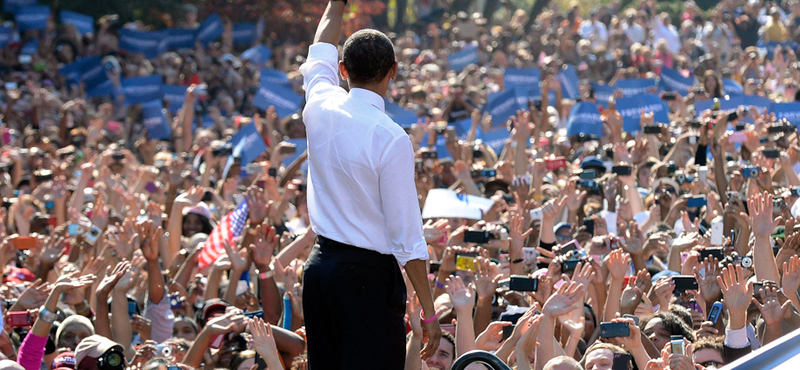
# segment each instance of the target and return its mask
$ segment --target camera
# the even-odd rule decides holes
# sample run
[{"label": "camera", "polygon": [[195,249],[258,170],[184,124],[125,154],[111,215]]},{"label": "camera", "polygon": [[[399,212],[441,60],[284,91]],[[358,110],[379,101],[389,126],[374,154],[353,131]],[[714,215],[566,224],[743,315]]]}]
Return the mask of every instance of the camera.
[{"label": "camera", "polygon": [[216,148],[212,150],[212,155],[216,157],[225,157],[230,156],[233,152],[233,148],[232,144],[228,143],[227,143],[222,146]]},{"label": "camera", "polygon": [[754,178],[759,176],[759,168],[755,166],[747,166],[742,168],[742,174],[743,178]]}]

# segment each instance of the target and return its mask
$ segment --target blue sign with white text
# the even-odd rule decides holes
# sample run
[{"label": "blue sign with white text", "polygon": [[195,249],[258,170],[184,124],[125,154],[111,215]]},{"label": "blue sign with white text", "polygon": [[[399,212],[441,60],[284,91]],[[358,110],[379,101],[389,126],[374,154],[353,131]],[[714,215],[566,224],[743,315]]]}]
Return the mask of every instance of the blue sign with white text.
[{"label": "blue sign with white text", "polygon": [[162,89],[164,96],[164,100],[168,100],[168,111],[173,114],[176,114],[180,110],[183,105],[185,101],[185,96],[187,87],[182,85],[163,85]]},{"label": "blue sign with white text", "polygon": [[239,46],[249,46],[256,42],[261,35],[258,33],[258,29],[256,23],[240,23],[234,25],[232,30],[233,34],[233,41],[234,45]]},{"label": "blue sign with white text", "polygon": [[281,118],[284,118],[298,112],[304,97],[297,94],[290,88],[279,85],[271,84],[260,86],[252,104],[260,109],[265,110],[271,106],[275,107],[277,115]]},{"label": "blue sign with white text", "polygon": [[15,16],[15,20],[17,24],[17,27],[20,32],[31,30],[42,30],[46,29],[48,20],[51,14],[50,6],[26,6],[24,7],[18,8]]},{"label": "blue sign with white text", "polygon": [[125,78],[121,80],[122,90],[125,97],[124,102],[125,105],[130,105],[143,104],[155,100],[162,100],[163,96],[162,85],[162,77],[159,75],[150,75],[152,76]]},{"label": "blue sign with white text", "polygon": [[505,68],[504,79],[505,91],[518,85],[525,87],[536,86],[538,87],[541,77],[541,71],[537,68]]},{"label": "blue sign with white text", "polygon": [[94,33],[94,21],[93,17],[86,15],[66,10],[62,10],[59,14],[61,23],[66,24],[73,25],[78,31],[81,35],[92,34]]},{"label": "blue sign with white text", "polygon": [[595,82],[591,82],[591,85],[594,92],[595,98],[597,105],[607,108],[609,101],[613,96],[613,94],[616,89],[615,87],[606,85],[602,85]]},{"label": "blue sign with white text", "polygon": [[3,12],[15,14],[20,9],[24,7],[33,6],[38,4],[37,0],[3,0]]},{"label": "blue sign with white text", "polygon": [[197,33],[195,29],[174,28],[170,28],[163,31],[167,46],[167,50],[194,49],[197,37]]},{"label": "blue sign with white text", "polygon": [[800,102],[791,102],[787,103],[773,103],[770,112],[775,114],[775,115],[778,120],[785,119],[797,126],[800,125]]},{"label": "blue sign with white text", "polygon": [[260,69],[260,85],[273,84],[277,84],[289,86],[290,84],[290,80],[284,72],[278,70],[272,69]]},{"label": "blue sign with white text", "polygon": [[229,142],[233,145],[233,156],[241,158],[241,165],[245,166],[250,163],[267,150],[266,146],[262,138],[258,132],[254,123],[251,123],[243,127],[233,136]]},{"label": "blue sign with white text", "polygon": [[641,113],[653,113],[654,123],[669,123],[668,108],[664,102],[660,98],[658,94],[645,94],[641,95],[625,97],[616,100],[616,106],[617,110],[623,118],[623,129],[627,132],[635,132],[641,129]]},{"label": "blue sign with white text", "polygon": [[152,59],[157,57],[166,51],[168,44],[168,39],[164,31],[145,32],[132,30],[123,28],[120,32],[119,45],[120,49],[133,54],[141,54],[148,59]]},{"label": "blue sign with white text", "polygon": [[677,71],[671,69],[666,67],[662,67],[660,85],[665,91],[673,91],[683,96],[687,96],[690,92],[696,80],[692,77],[685,77]]},{"label": "blue sign with white text", "polygon": [[567,136],[576,136],[580,134],[602,137],[602,122],[599,110],[596,104],[589,102],[579,102],[571,109],[567,127]]},{"label": "blue sign with white text", "polygon": [[487,110],[492,117],[493,123],[495,127],[500,126],[504,126],[511,116],[515,116],[518,109],[521,109],[518,103],[516,91],[514,90],[509,90],[505,91],[488,94]]},{"label": "blue sign with white text", "polygon": [[161,101],[157,100],[142,105],[142,115],[143,123],[147,131],[148,136],[152,139],[165,140],[171,139],[171,129],[163,110]]},{"label": "blue sign with white text", "polygon": [[473,45],[468,45],[461,50],[455,53],[448,55],[447,57],[450,68],[452,70],[459,72],[471,64],[479,64],[478,52],[477,47]]},{"label": "blue sign with white text", "polygon": [[575,68],[571,65],[566,65],[558,74],[559,79],[562,87],[562,97],[572,100],[576,100],[580,97],[579,94],[579,80]]},{"label": "blue sign with white text", "polygon": [[224,29],[222,22],[216,14],[212,14],[201,23],[197,31],[197,39],[200,43],[204,45],[217,40],[223,35]]},{"label": "blue sign with white text", "polygon": [[652,79],[621,79],[616,81],[616,88],[621,89],[625,96],[630,96],[634,95],[651,93],[653,88],[656,86],[656,80]]},{"label": "blue sign with white text", "polygon": [[385,111],[388,116],[396,123],[402,127],[406,128],[412,126],[410,125],[416,124],[419,119],[416,114],[416,113],[406,109],[386,99],[385,102]]},{"label": "blue sign with white text", "polygon": [[241,59],[244,61],[249,61],[257,66],[260,66],[264,64],[269,60],[273,53],[270,48],[263,45],[259,45],[252,48],[245,50],[241,55]]}]

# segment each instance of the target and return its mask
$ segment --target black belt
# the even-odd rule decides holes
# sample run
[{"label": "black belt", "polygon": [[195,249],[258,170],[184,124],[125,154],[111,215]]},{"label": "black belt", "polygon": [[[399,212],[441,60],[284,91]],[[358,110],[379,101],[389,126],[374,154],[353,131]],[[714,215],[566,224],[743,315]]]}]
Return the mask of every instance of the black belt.
[{"label": "black belt", "polygon": [[[358,247],[333,240],[320,235],[318,235],[317,238],[317,244],[323,247],[348,248],[358,248]],[[358,249],[362,249],[364,248],[360,248]]]}]

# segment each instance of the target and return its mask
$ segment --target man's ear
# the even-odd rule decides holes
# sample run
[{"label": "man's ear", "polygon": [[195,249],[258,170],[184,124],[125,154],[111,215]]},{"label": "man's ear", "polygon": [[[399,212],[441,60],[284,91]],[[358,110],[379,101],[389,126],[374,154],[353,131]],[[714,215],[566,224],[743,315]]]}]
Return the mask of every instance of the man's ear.
[{"label": "man's ear", "polygon": [[348,74],[343,62],[344,61],[340,61],[339,64],[339,72],[341,76],[342,79],[346,81],[348,80]]},{"label": "man's ear", "polygon": [[389,74],[393,80],[397,81],[398,64],[396,61],[390,69]]}]

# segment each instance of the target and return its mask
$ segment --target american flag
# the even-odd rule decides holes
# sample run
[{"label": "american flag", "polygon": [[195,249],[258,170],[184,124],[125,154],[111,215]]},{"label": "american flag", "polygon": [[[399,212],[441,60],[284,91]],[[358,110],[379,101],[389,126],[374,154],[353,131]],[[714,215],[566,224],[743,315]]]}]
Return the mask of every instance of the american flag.
[{"label": "american flag", "polygon": [[233,244],[233,239],[242,235],[248,216],[249,208],[245,199],[237,208],[222,219],[211,233],[198,257],[199,268],[203,269],[210,265],[221,255],[225,253],[223,239]]}]

